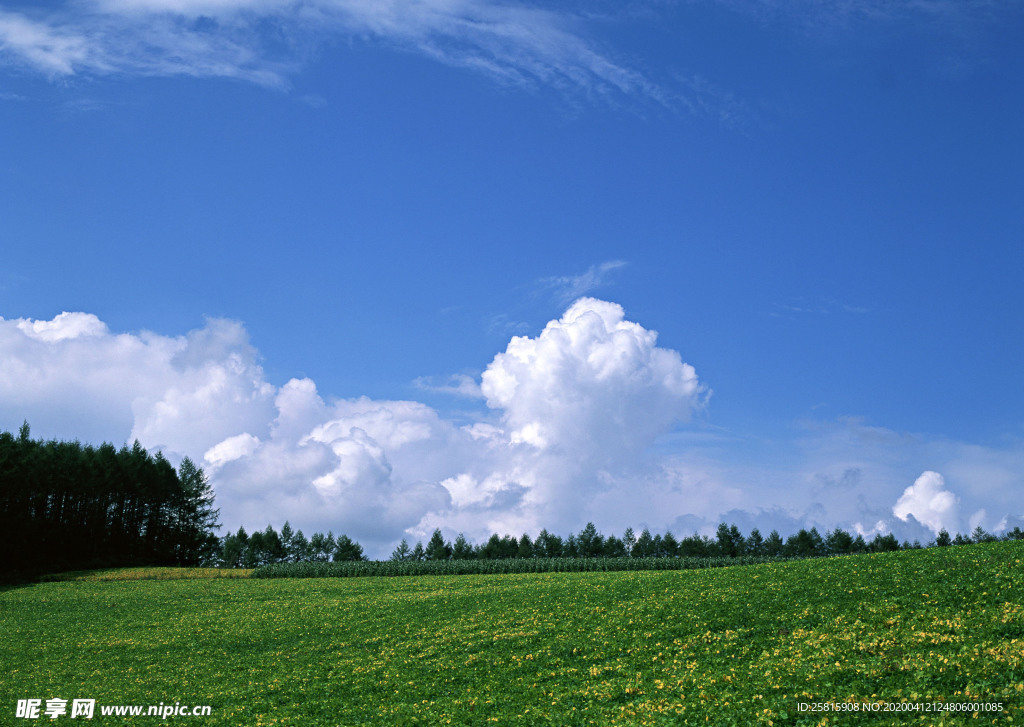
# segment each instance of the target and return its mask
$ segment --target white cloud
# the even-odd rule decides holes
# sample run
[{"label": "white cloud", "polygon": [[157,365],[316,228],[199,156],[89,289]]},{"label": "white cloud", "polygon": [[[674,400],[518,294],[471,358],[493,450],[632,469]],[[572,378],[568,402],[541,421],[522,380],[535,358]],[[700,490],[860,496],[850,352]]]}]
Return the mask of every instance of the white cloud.
[{"label": "white cloud", "polygon": [[552,448],[586,450],[586,456],[601,459],[618,453],[633,452],[651,443],[656,436],[667,431],[675,421],[685,420],[699,403],[702,389],[693,367],[683,363],[677,352],[655,346],[657,334],[625,319],[620,305],[585,297],[574,303],[558,321],[550,321],[538,337],[514,336],[504,353],[498,354],[482,376],[481,390],[489,407],[499,410],[512,440],[529,442],[539,449]]},{"label": "white cloud", "polygon": [[220,467],[227,463],[253,454],[260,444],[260,439],[244,431],[244,433],[229,437],[211,448],[203,455],[203,459],[209,466]]},{"label": "white cloud", "polygon": [[553,290],[562,303],[567,303],[593,292],[604,284],[609,273],[627,265],[626,261],[614,260],[591,266],[583,273],[573,276],[559,276],[547,278],[541,281],[542,285]]},{"label": "white cloud", "polygon": [[93,314],[63,312],[50,321],[21,320],[17,321],[17,327],[30,338],[47,343],[77,338],[81,336],[98,336],[107,333],[107,326]]},{"label": "white cloud", "polygon": [[721,519],[789,534],[799,527],[844,528],[868,534],[892,531],[901,539],[927,539],[941,527],[961,532],[961,513],[973,513],[968,522],[994,532],[1024,517],[1018,494],[1024,485],[1024,448],[1018,440],[998,449],[900,433],[852,419],[814,424],[798,439],[761,440],[720,431],[677,427],[703,406],[707,389],[676,351],[657,346],[657,334],[626,318],[621,305],[583,297],[534,336],[516,336],[487,366],[477,387],[489,409],[457,423],[422,402],[360,398],[325,400],[310,379],[293,379],[278,387],[267,381],[241,323],[215,319],[183,336],[113,333],[98,317],[84,313],[64,313],[50,320],[0,320],[0,428],[13,432],[27,418],[35,436],[121,443],[136,436],[147,449],[163,449],[173,461],[185,454],[202,463],[213,483],[226,528],[280,526],[349,533],[376,555],[386,555],[401,536],[427,537],[435,526],[480,540],[492,532],[520,534],[546,528],[566,535],[592,519],[604,531],[620,533],[627,526],[712,533]]},{"label": "white cloud", "polygon": [[956,495],[945,488],[945,480],[938,472],[926,471],[919,476],[911,486],[907,487],[893,508],[893,514],[905,522],[911,514],[916,520],[932,529],[936,534],[943,528],[955,533],[959,524],[958,503],[959,499]]},{"label": "white cloud", "polygon": [[[617,63],[595,49],[579,31],[580,19],[533,6],[484,0],[308,0],[302,3],[280,0],[94,0],[90,2],[66,3],[47,12],[36,8],[32,14],[0,10],[0,58],[54,76],[97,74],[185,75],[241,78],[266,85],[284,85],[309,46],[336,37],[356,38],[414,52],[449,65],[463,67],[517,85],[545,84],[597,93],[615,92],[656,97],[659,90],[639,73]],[[282,54],[270,51],[283,42],[289,47]]]}]

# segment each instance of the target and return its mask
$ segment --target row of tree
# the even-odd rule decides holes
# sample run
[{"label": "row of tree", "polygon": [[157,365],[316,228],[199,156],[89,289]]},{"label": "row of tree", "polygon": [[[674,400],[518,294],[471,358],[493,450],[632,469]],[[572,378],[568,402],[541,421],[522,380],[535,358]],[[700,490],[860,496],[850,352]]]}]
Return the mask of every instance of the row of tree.
[{"label": "row of tree", "polygon": [[151,456],[138,442],[118,449],[108,442],[96,447],[75,442],[32,440],[27,421],[16,434],[0,431],[0,575],[127,565],[203,565],[216,563],[220,554],[219,540],[213,531],[220,527],[213,492],[203,471],[186,457],[177,470],[159,453]]},{"label": "row of tree", "polygon": [[[803,529],[785,539],[775,529],[764,537],[756,527],[745,537],[735,525],[720,524],[714,539],[697,534],[679,539],[670,532],[653,535],[646,527],[638,536],[628,527],[622,537],[601,534],[593,523],[588,523],[581,531],[563,538],[543,529],[534,540],[526,533],[520,537],[492,535],[484,544],[473,544],[461,533],[450,543],[437,528],[425,546],[421,540],[411,547],[404,538],[391,555],[390,560],[404,562],[456,560],[486,560],[540,558],[700,558],[757,556],[762,557],[814,557],[888,551],[924,547],[918,542],[900,542],[891,534],[877,535],[870,541],[841,529],[832,530],[822,536],[816,528]],[[253,568],[274,563],[287,563],[367,560],[362,547],[346,535],[316,533],[308,539],[286,522],[279,534],[271,525],[250,535],[242,528],[222,539],[220,564],[225,567]],[[933,545],[944,546],[997,540],[978,527],[970,538],[958,534],[954,539],[943,529]],[[1003,539],[1024,539],[1024,533],[1018,527]]]},{"label": "row of tree", "polygon": [[362,546],[345,535],[334,536],[331,530],[325,535],[317,531],[308,540],[301,530],[294,531],[287,520],[279,533],[269,524],[265,530],[248,535],[243,525],[235,534],[229,533],[220,543],[220,566],[230,568],[252,568],[273,563],[323,562],[334,561],[355,561],[366,560]]},{"label": "row of tree", "polygon": [[[573,557],[593,558],[600,557],[668,558],[685,557],[814,557],[890,551],[924,547],[917,541],[900,543],[893,534],[878,534],[870,541],[839,528],[827,532],[823,537],[816,528],[803,529],[785,539],[774,529],[765,537],[756,527],[745,537],[736,525],[719,524],[715,538],[696,534],[678,539],[670,532],[654,535],[645,527],[638,537],[632,528],[627,528],[622,537],[601,535],[593,523],[588,523],[578,534],[571,534],[564,539],[543,529],[533,541],[525,532],[520,538],[493,534],[483,545],[472,545],[461,532],[453,543],[446,541],[439,529],[435,531],[425,547],[420,541],[412,548],[404,538],[389,559],[397,561],[413,561],[459,559],[544,558]],[[941,530],[934,545],[943,546],[998,540],[978,526],[970,538],[958,534],[952,539],[946,530]],[[1024,532],[1016,528],[1003,539],[1024,539]]]}]

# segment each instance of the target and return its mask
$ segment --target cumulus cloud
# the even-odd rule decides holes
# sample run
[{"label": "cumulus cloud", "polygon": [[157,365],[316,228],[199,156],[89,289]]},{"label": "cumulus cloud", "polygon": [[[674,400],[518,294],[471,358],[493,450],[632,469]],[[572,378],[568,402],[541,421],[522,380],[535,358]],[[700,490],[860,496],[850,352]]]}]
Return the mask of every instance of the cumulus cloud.
[{"label": "cumulus cloud", "polygon": [[919,476],[911,486],[907,487],[893,508],[893,514],[906,522],[911,515],[919,522],[929,527],[936,534],[943,528],[955,533],[959,524],[958,505],[959,498],[945,487],[945,480],[938,472],[926,471]]},{"label": "cumulus cloud", "polygon": [[[790,534],[800,527],[843,528],[866,535],[891,531],[901,539],[927,541],[940,527],[959,532],[962,511],[971,526],[996,531],[1024,518],[1017,494],[1023,485],[1024,447],[994,449],[902,434],[852,419],[815,425],[798,441],[760,441],[712,429],[679,427],[705,406],[708,390],[678,352],[658,345],[658,334],[627,318],[621,305],[582,297],[534,336],[514,336],[475,382],[455,377],[456,387],[481,398],[487,409],[453,419],[418,401],[323,397],[310,379],[292,379],[279,386],[268,382],[242,324],[217,318],[182,336],[113,332],[93,314],[67,312],[48,320],[0,320],[0,427],[13,432],[27,418],[36,436],[120,443],[136,438],[150,450],[162,449],[173,462],[188,454],[209,473],[226,528],[280,526],[287,520],[306,531],[333,529],[359,539],[372,555],[386,556],[400,537],[426,538],[435,526],[479,540],[493,532],[518,534],[546,528],[566,535],[592,520],[604,531],[620,533],[627,527],[711,534],[720,520]],[[907,484],[929,461],[946,476],[928,469]]]},{"label": "cumulus cloud", "polygon": [[533,6],[489,0],[377,0],[310,0],[300,3],[272,0],[89,0],[31,12],[0,11],[0,59],[54,76],[93,74],[187,75],[241,78],[266,85],[284,85],[310,46],[339,36],[381,43],[490,76],[505,83],[522,85],[545,84],[602,93],[612,92],[658,96],[658,89],[639,73],[608,58],[579,32],[582,19]]}]

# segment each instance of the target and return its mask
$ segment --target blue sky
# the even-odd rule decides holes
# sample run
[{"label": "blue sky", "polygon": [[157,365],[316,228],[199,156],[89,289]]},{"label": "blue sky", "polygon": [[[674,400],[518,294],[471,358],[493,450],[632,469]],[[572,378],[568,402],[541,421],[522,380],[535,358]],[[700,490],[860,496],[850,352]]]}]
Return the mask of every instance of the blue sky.
[{"label": "blue sky", "polygon": [[[927,538],[938,529],[1007,528],[1021,519],[1024,295],[1022,91],[1024,12],[1010,2],[774,2],[767,0],[602,3],[398,2],[230,0],[81,0],[0,4],[0,251],[0,426],[13,430],[27,417],[37,435],[143,444],[202,462],[217,486],[226,526],[262,526],[285,515],[301,527],[354,531],[376,548],[431,531],[578,530],[589,518],[608,531],[641,526],[705,531],[723,518],[764,527],[838,526]],[[521,369],[501,358],[515,335],[532,345]],[[615,351],[618,369],[589,369],[600,351]],[[678,388],[686,363],[697,388]],[[516,380],[515,395],[486,381]]]}]

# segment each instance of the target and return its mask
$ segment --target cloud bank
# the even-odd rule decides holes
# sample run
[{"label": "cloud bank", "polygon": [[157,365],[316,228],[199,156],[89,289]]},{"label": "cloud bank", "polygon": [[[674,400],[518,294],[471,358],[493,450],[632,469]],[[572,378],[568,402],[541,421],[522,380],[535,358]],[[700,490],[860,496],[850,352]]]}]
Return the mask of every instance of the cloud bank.
[{"label": "cloud bank", "polygon": [[801,527],[844,527],[868,535],[892,531],[901,539],[928,541],[941,527],[953,532],[1011,527],[1024,517],[1019,501],[1024,448],[994,449],[904,435],[850,420],[816,426],[800,441],[770,444],[787,455],[746,462],[756,442],[686,423],[707,408],[709,390],[677,351],[659,346],[656,333],[629,319],[619,304],[581,297],[534,336],[514,336],[471,384],[462,378],[456,392],[480,402],[476,417],[466,424],[417,401],[324,397],[310,379],[293,379],[280,386],[268,382],[242,324],[217,318],[182,336],[113,332],[92,313],[63,313],[50,320],[0,319],[0,427],[13,432],[27,418],[36,436],[120,443],[134,439],[176,461],[188,454],[211,476],[226,528],[260,528],[288,520],[307,531],[332,529],[359,539],[372,555],[385,556],[400,537],[425,538],[435,526],[479,540],[492,533],[536,533],[541,527],[566,534],[593,520],[604,531],[620,533],[627,527],[711,533],[720,520],[789,534]]}]

